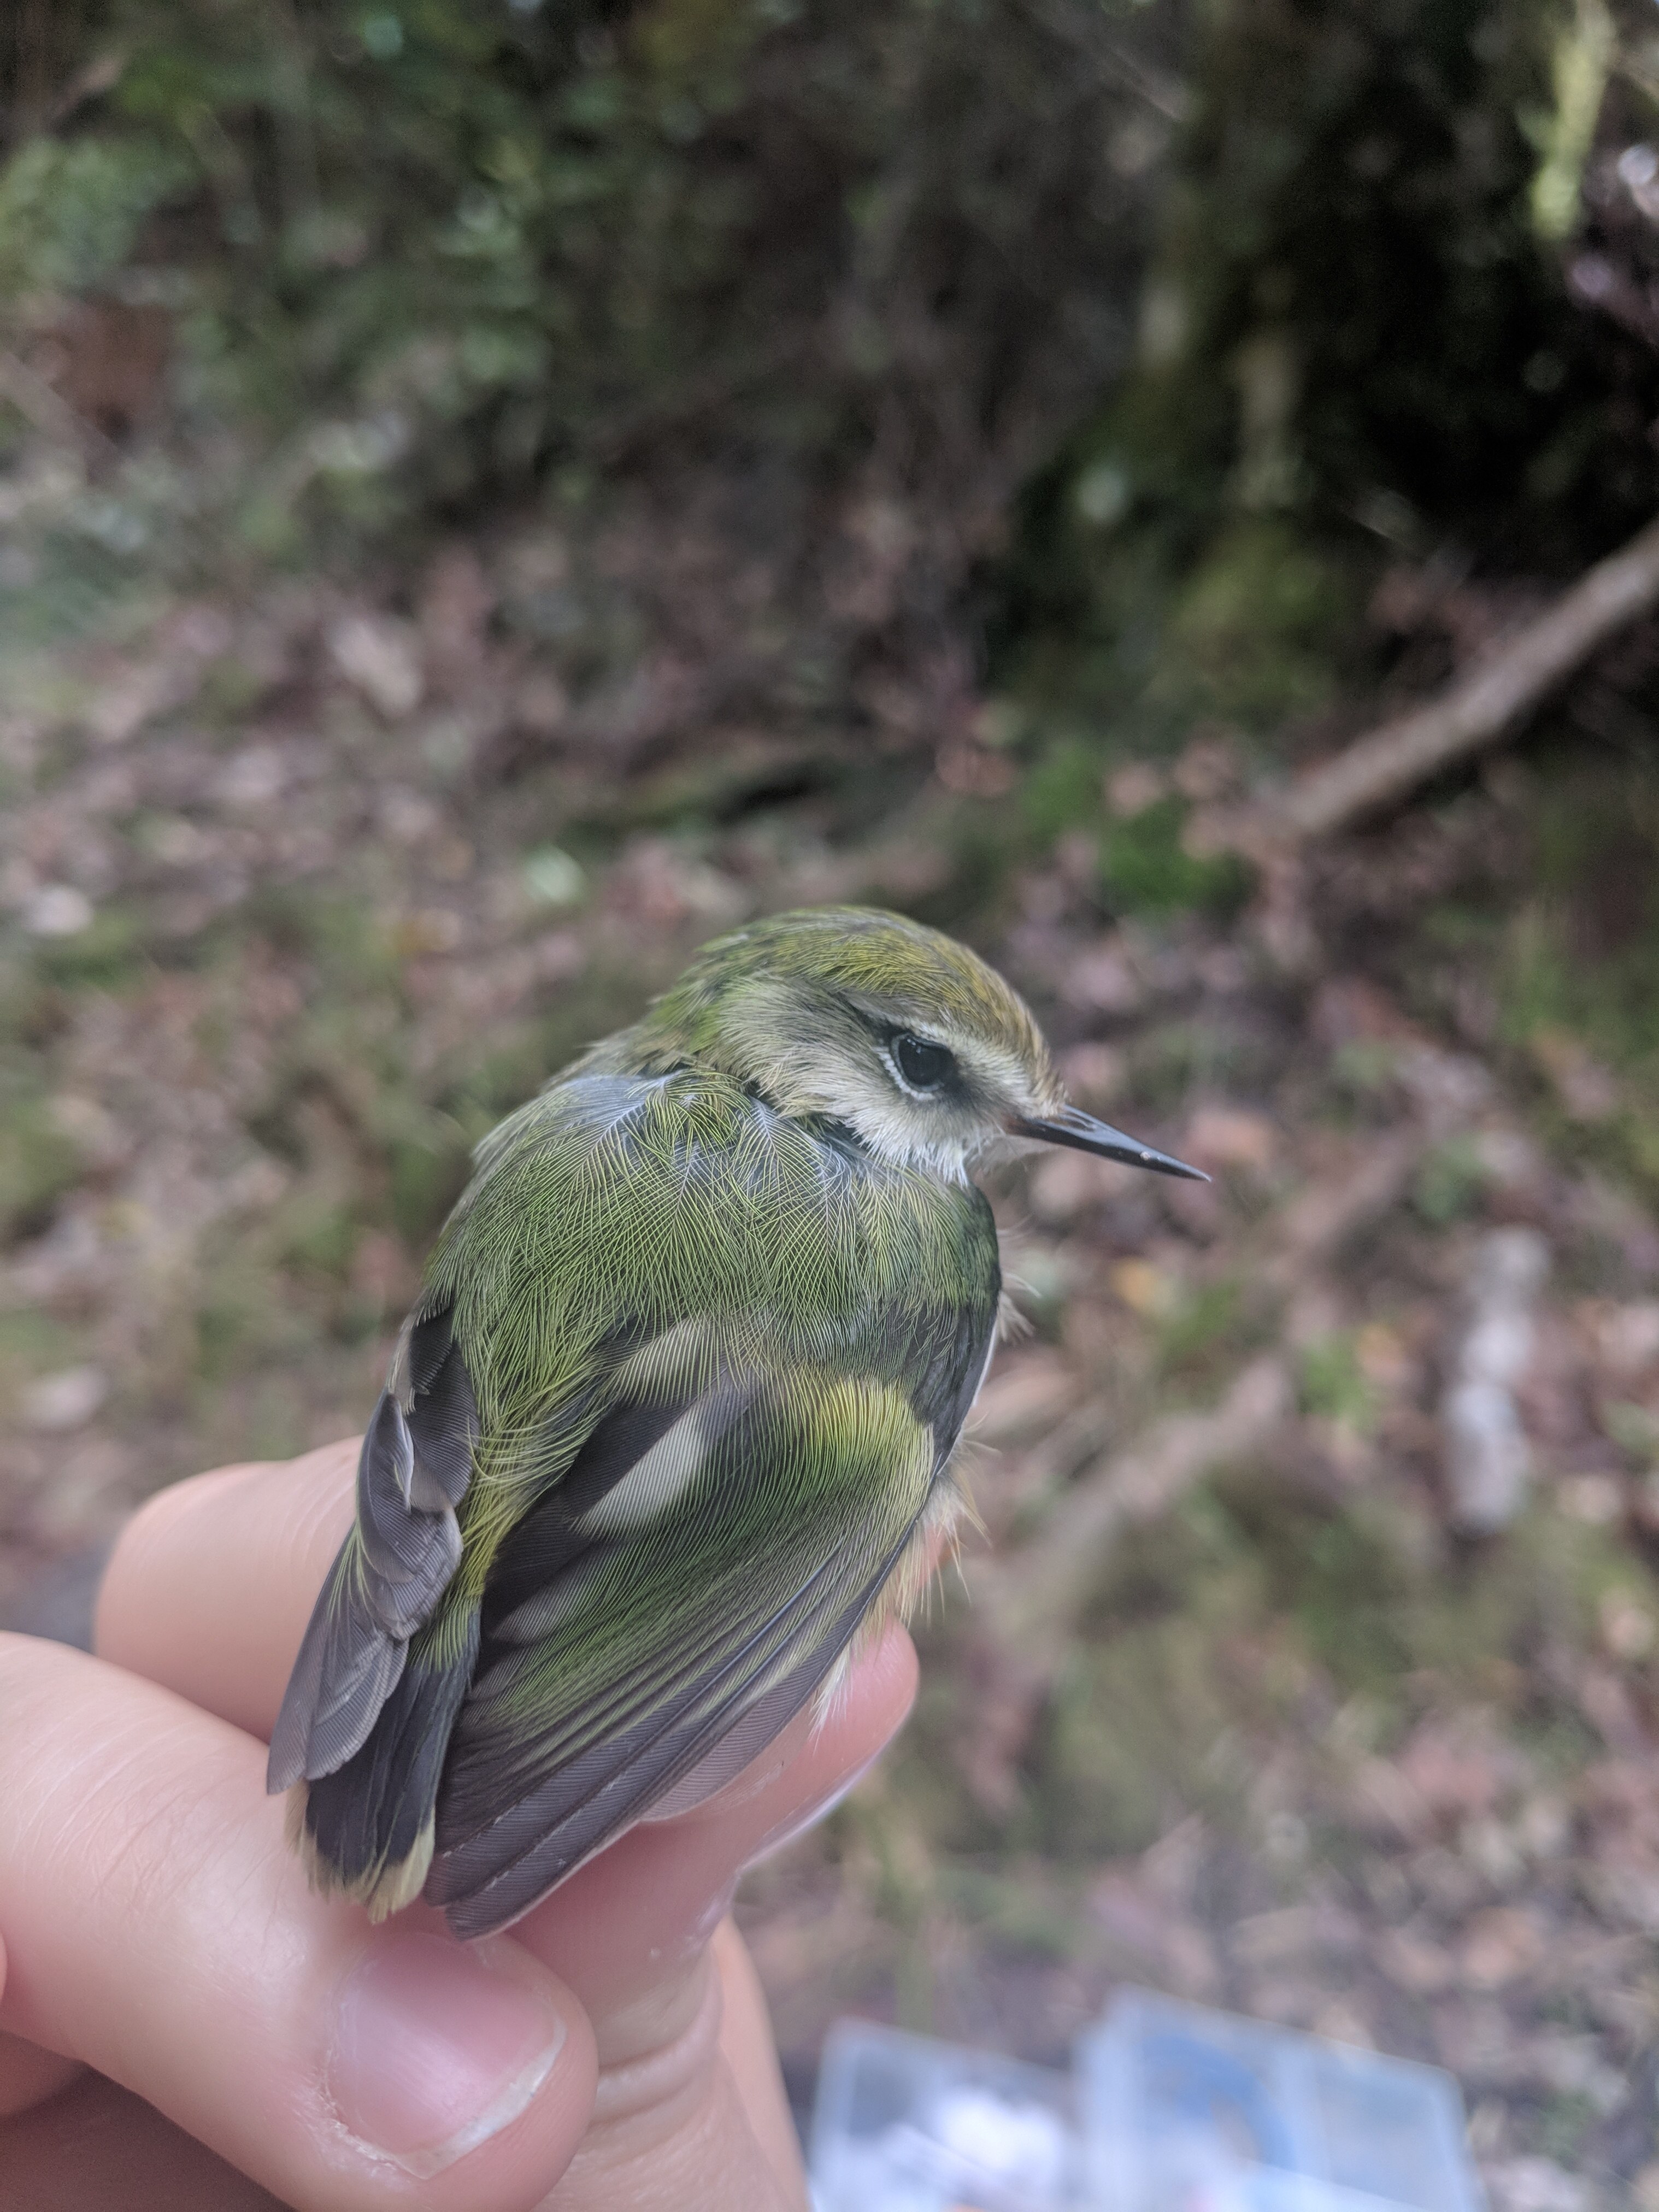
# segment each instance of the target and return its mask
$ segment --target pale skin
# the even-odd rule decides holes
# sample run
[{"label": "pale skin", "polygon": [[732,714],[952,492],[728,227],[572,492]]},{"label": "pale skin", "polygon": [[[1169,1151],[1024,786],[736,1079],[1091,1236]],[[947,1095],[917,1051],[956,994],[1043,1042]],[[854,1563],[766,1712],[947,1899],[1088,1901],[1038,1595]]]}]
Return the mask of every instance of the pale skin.
[{"label": "pale skin", "polygon": [[831,1804],[901,1725],[915,1692],[915,1653],[896,1626],[857,1661],[823,1726],[805,1721],[696,1813],[631,1831],[503,1936],[463,1948],[424,1905],[374,1929],[356,1905],[314,1897],[284,1838],[283,1805],[264,1795],[264,1744],[316,1590],[350,1520],[356,1442],[286,1463],[223,1469],[159,1493],[122,1533],[100,1595],[94,1658],[27,1638],[0,1636],[0,2212],[49,2205],[57,2212],[242,2212],[281,2204],[305,2212],[803,2212],[805,2185],[759,1984],[726,1910],[739,1872]]}]

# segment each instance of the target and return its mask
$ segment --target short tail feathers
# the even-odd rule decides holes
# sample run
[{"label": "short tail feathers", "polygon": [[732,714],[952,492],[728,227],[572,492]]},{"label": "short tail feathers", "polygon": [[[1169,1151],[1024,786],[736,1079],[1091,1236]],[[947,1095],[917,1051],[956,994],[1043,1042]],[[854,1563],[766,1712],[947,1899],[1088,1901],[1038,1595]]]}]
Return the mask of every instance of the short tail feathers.
[{"label": "short tail feathers", "polygon": [[376,1922],[415,1900],[425,1882],[433,1852],[434,1803],[449,1739],[475,1663],[478,1641],[476,1620],[453,1656],[444,1661],[416,1650],[387,1698],[362,1747],[333,1772],[294,1785],[289,1797],[289,1834],[306,1863],[313,1887],[324,1893],[343,1893],[363,1904]]},{"label": "short tail feathers", "polygon": [[376,1923],[419,1899],[432,1852],[433,1827],[430,1820],[418,1836],[416,1847],[404,1861],[386,1864],[375,1876],[365,1881],[349,1881],[322,1856],[308,1826],[311,1784],[301,1781],[289,1790],[285,1820],[285,1839],[304,1865],[310,1887],[319,1895],[344,1895],[362,1905]]}]

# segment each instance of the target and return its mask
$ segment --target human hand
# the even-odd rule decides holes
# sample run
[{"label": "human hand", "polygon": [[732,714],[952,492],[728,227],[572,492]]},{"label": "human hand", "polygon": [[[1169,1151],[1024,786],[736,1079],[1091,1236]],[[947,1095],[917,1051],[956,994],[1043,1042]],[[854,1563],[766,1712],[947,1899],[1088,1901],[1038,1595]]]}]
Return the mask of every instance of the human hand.
[{"label": "human hand", "polygon": [[419,1905],[375,1929],[355,1905],[313,1896],[283,1836],[283,1805],[264,1794],[264,1744],[317,1588],[350,1518],[355,1443],[282,1463],[225,1469],[160,1492],[122,1533],[100,1591],[95,1658],[30,1638],[0,1635],[0,2212],[247,2212],[277,2203],[310,2212],[549,2211],[780,2212],[805,2203],[805,2186],[762,1996],[726,1909],[740,1871],[835,1802],[900,1725],[915,1692],[915,1653],[896,1628],[859,1665],[823,1729],[799,1723],[744,1773],[694,1813],[635,1828],[504,1935],[465,1947]]}]

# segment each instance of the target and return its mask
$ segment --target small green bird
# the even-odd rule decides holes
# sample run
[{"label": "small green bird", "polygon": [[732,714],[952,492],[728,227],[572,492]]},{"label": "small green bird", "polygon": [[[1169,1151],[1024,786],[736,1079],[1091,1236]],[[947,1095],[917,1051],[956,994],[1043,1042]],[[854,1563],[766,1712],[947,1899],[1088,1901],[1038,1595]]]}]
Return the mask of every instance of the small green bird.
[{"label": "small green bird", "polygon": [[912,1604],[961,1503],[949,1462],[993,1350],[1001,1291],[996,1229],[969,1165],[1009,1141],[1050,1141],[1179,1176],[1199,1173],[1067,1106],[1041,1033],[1020,997],[975,954],[933,930],[878,911],[823,908],[777,916],[714,943],[635,1025],[595,1046],[482,1143],[473,1178],[440,1236],[361,1450],[355,1522],[316,1603],[270,1742],[268,1788],[294,1790],[292,1832],[319,1887],[355,1896],[378,1918],[425,1894],[465,1938],[506,1925],[641,1815],[689,1808],[732,1778],[811,1699],[826,1696],[856,1638]]}]

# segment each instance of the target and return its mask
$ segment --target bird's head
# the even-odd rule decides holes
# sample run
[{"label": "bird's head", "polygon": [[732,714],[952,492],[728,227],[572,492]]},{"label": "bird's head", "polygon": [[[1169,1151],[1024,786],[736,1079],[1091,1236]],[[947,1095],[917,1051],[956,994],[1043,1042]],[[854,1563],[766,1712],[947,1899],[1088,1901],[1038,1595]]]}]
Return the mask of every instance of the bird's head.
[{"label": "bird's head", "polygon": [[709,945],[635,1028],[615,1042],[640,1073],[664,1073],[684,1064],[714,1067],[743,1083],[789,1116],[821,1116],[848,1127],[878,1157],[957,1180],[975,1159],[996,1147],[1040,1141],[1059,1143],[1180,1176],[1199,1173],[1070,1107],[1043,1038],[1024,1002],[994,969],[952,939],[901,916],[866,909],[820,908],[771,917]]}]

